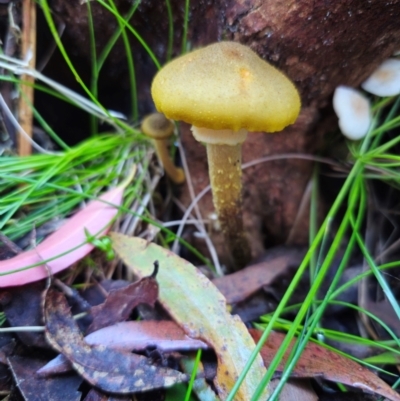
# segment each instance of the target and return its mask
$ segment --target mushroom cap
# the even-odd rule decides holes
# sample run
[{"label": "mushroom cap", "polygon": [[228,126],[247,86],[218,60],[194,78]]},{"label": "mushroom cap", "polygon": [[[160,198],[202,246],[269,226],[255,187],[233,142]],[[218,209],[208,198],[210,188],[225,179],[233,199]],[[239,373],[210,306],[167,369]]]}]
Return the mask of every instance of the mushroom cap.
[{"label": "mushroom cap", "polygon": [[333,107],[339,119],[339,126],[343,134],[349,139],[354,140],[358,140],[364,137],[367,133],[371,123],[371,113],[369,100],[359,91],[350,87],[340,86],[335,89],[333,100]]},{"label": "mushroom cap", "polygon": [[154,139],[165,139],[169,137],[173,134],[174,130],[174,124],[161,113],[157,112],[150,114],[144,118],[141,125],[141,129],[143,133],[150,137]]},{"label": "mushroom cap", "polygon": [[151,90],[153,99],[157,109],[171,119],[184,121],[195,126],[217,130],[226,129],[237,131],[242,128],[252,131],[263,131],[272,132],[281,130],[296,120],[300,110],[300,97],[293,83],[282,73],[263,60],[249,48],[236,42],[219,42],[184,55],[172,61],[159,71],[153,81]]},{"label": "mushroom cap", "polygon": [[400,94],[400,60],[391,58],[384,61],[372,74],[367,80],[362,83],[362,88],[366,91],[375,95],[383,97],[388,96],[394,96]]}]

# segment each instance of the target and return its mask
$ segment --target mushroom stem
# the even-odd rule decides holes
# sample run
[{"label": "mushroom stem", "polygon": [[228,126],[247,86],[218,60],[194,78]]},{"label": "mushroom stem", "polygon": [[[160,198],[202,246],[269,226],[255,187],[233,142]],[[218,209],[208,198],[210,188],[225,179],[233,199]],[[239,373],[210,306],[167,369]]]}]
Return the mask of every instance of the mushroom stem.
[{"label": "mushroom stem", "polygon": [[243,226],[242,209],[242,186],[241,179],[242,175],[241,162],[241,144],[233,145],[226,145],[206,144],[209,170],[210,181],[213,195],[213,202],[216,210],[223,234],[232,257],[234,270],[238,270],[244,267],[251,260],[251,255],[249,243]]},{"label": "mushroom stem", "polygon": [[154,139],[153,141],[158,158],[164,169],[168,177],[176,184],[182,184],[185,180],[185,175],[182,168],[176,167],[171,158],[169,154],[168,149],[169,139]]}]

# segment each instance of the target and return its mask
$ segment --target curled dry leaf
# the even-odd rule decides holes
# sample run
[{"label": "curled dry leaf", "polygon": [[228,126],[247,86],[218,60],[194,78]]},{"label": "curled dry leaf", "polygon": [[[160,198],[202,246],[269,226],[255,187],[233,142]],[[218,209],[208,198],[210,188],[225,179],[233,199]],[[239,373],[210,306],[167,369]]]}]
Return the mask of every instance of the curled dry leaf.
[{"label": "curled dry leaf", "polygon": [[158,285],[156,279],[151,275],[150,275],[124,287],[110,291],[107,296],[105,302],[90,309],[90,313],[93,317],[93,321],[86,332],[91,333],[104,327],[110,326],[118,322],[127,320],[132,311],[138,304],[143,303],[149,304],[153,306],[158,297]]},{"label": "curled dry leaf", "polygon": [[112,349],[101,346],[92,346],[87,344],[71,314],[64,295],[50,288],[45,296],[44,309],[46,339],[53,348],[64,355],[72,365],[75,371],[87,381],[103,391],[120,394],[127,394],[168,387],[180,382],[188,381],[188,376],[176,370],[156,366],[149,363],[149,359],[139,355]]},{"label": "curled dry leaf", "polygon": [[[317,344],[313,343],[308,343],[301,356],[292,373],[292,377],[322,377],[327,380],[340,383],[374,393],[378,394],[393,401],[400,401],[400,395],[375,374],[357,363]],[[285,336],[283,333],[271,332],[261,351],[261,354],[265,364],[268,366],[274,357]],[[250,332],[255,341],[259,340],[262,334],[261,330],[250,329]],[[287,357],[290,353],[291,348],[290,346],[278,369],[282,370],[287,361]]]},{"label": "curled dry leaf", "polygon": [[[44,279],[51,274],[55,274],[67,268],[91,252],[94,246],[87,242],[87,236],[85,230],[92,235],[101,236],[108,231],[110,223],[118,212],[117,206],[121,204],[125,186],[121,185],[107,192],[98,199],[89,202],[88,206],[74,215],[59,229],[48,237],[34,249],[27,251],[7,260],[0,261],[0,287],[18,286]],[[38,265],[34,267],[26,268],[33,265]],[[40,264],[46,260],[46,264]]]},{"label": "curled dry leaf", "polygon": [[[178,351],[187,351],[200,349],[207,349],[208,345],[202,341],[193,339],[187,336],[181,328],[174,321],[130,321],[128,322],[121,322],[114,325],[103,328],[88,335],[85,338],[86,343],[90,345],[99,345],[125,351],[142,351],[149,347],[155,347],[160,351],[165,352]],[[59,355],[40,369],[37,373],[43,376],[66,372],[72,368],[69,362],[63,355]]]},{"label": "curled dry leaf", "polygon": [[[160,268],[157,278],[159,285],[159,301],[172,317],[190,337],[203,340],[212,346],[216,353],[218,360],[217,376],[214,382],[221,399],[225,399],[232,388],[254,349],[255,345],[244,324],[237,316],[232,316],[227,312],[225,299],[215,286],[197,269],[193,265],[169,251],[157,245],[138,238],[133,238],[112,232],[111,236],[114,249],[124,262],[137,276],[142,277],[150,275],[154,260],[159,260]],[[249,401],[266,371],[259,355],[253,364],[235,397],[236,401]],[[261,398],[266,399],[266,394]]]}]

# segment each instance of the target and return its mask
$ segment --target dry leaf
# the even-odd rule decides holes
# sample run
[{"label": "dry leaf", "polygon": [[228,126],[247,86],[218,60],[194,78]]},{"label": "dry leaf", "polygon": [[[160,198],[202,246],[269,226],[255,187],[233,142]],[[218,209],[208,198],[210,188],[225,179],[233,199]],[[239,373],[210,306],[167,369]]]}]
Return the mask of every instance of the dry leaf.
[{"label": "dry leaf", "polygon": [[[190,337],[200,339],[211,345],[217,354],[218,366],[215,384],[221,399],[225,399],[232,388],[254,349],[255,345],[244,324],[237,316],[232,316],[227,312],[225,299],[213,284],[197,269],[193,265],[169,251],[159,246],[139,238],[128,237],[121,234],[113,233],[111,235],[114,249],[127,266],[131,268],[135,275],[143,277],[151,273],[154,261],[158,259],[160,267],[157,279],[159,286],[159,301],[172,317],[184,330]],[[236,401],[249,401],[266,371],[259,356],[255,361],[235,397]]]},{"label": "dry leaf", "polygon": [[[81,398],[81,394],[78,389],[83,380],[77,375],[62,376],[49,380],[38,377],[34,374],[41,365],[42,361],[29,358],[25,358],[14,356],[8,359],[10,368],[17,386],[25,401],[49,400],[56,401],[79,401]],[[38,398],[38,391],[40,395]]]},{"label": "dry leaf", "polygon": [[[305,348],[292,373],[292,377],[321,377],[327,380],[340,383],[378,394],[387,398],[393,401],[400,401],[400,395],[376,375],[364,367],[355,362],[317,344],[310,342]],[[267,366],[270,364],[285,337],[283,333],[271,332],[261,351],[262,358]],[[259,340],[262,334],[260,330],[251,329],[249,330],[255,341]],[[278,369],[282,370],[287,360],[287,355],[290,354],[291,347],[290,346]]]},{"label": "dry leaf", "polygon": [[304,251],[296,248],[285,249],[279,248],[265,260],[261,262],[247,267],[234,273],[214,279],[213,282],[224,296],[226,299],[227,303],[231,304],[243,301],[264,286],[269,284],[280,275],[284,273],[290,266],[298,266],[304,255]]},{"label": "dry leaf", "polygon": [[[44,283],[32,283],[25,286],[23,292],[19,286],[5,289],[0,289],[0,301],[1,307],[6,316],[8,322],[11,327],[26,326],[43,326],[42,309],[42,299],[44,288]],[[28,331],[15,332],[17,336],[22,343],[29,347],[49,348],[45,340],[43,332]]]},{"label": "dry leaf", "polygon": [[133,309],[142,302],[153,306],[158,297],[158,285],[156,279],[151,275],[119,289],[111,290],[107,296],[106,300],[102,304],[94,306],[89,311],[93,318],[93,320],[87,331],[87,334],[91,333],[104,327],[110,326],[118,322],[127,320]]},{"label": "dry leaf", "polygon": [[129,396],[114,396],[103,393],[101,393],[95,389],[91,389],[84,399],[84,401],[131,401],[133,397]]},{"label": "dry leaf", "polygon": [[[289,379],[285,384],[279,396],[279,401],[318,401],[319,399],[312,387],[308,381],[303,380]],[[271,391],[277,387],[279,383],[280,379],[275,379],[271,381]]]},{"label": "dry leaf", "polygon": [[53,348],[64,355],[69,361],[78,374],[91,384],[106,392],[121,394],[125,394],[169,387],[176,383],[188,381],[188,376],[176,370],[156,366],[151,364],[149,358],[126,352],[115,350],[101,346],[90,346],[85,342],[79,329],[70,312],[64,295],[50,288],[46,293],[44,308],[46,339]]},{"label": "dry leaf", "polygon": [[[181,351],[185,351],[201,349],[207,349],[208,345],[202,341],[193,339],[187,336],[181,328],[174,321],[131,321],[127,322],[123,322],[103,328],[88,335],[85,338],[86,343],[90,345],[100,345],[118,350],[131,351],[142,351],[149,347],[153,347],[162,352]],[[43,376],[66,372],[73,368],[63,355],[59,355],[40,369],[37,373]]]}]

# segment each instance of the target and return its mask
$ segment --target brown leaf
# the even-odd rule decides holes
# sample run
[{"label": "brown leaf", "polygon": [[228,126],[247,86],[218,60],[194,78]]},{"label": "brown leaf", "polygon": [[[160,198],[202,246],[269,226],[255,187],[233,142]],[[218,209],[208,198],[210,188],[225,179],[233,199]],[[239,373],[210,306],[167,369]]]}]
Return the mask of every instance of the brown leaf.
[{"label": "brown leaf", "polygon": [[142,356],[98,346],[90,346],[84,340],[71,314],[64,295],[50,288],[46,294],[44,307],[45,323],[45,331],[46,339],[53,348],[64,355],[70,362],[75,370],[86,380],[91,384],[106,392],[123,394],[139,392],[168,387],[179,382],[188,381],[188,376],[176,370],[154,366],[149,363],[149,359]]},{"label": "brown leaf", "polygon": [[83,380],[77,375],[60,376],[56,378],[48,379],[38,377],[34,374],[42,364],[41,360],[30,359],[15,356],[8,359],[9,365],[16,383],[25,401],[49,400],[56,401],[79,401],[81,398],[81,393],[77,390]]},{"label": "brown leaf", "polygon": [[270,256],[261,262],[247,267],[232,274],[227,275],[214,279],[213,282],[224,296],[228,304],[231,304],[243,301],[264,286],[269,284],[279,276],[285,272],[291,266],[298,266],[304,255],[304,251],[296,248],[290,248],[286,247],[277,249],[275,253],[270,254]]},{"label": "brown leaf", "polygon": [[[89,345],[101,345],[115,349],[127,351],[135,350],[139,351],[151,346],[155,347],[159,350],[165,352],[188,350],[207,349],[208,345],[202,341],[193,339],[187,336],[181,328],[174,321],[131,321],[127,322],[120,322],[115,325],[106,327],[90,334],[84,338]],[[68,360],[63,355],[59,355],[36,372],[43,376],[47,376],[65,372],[72,368]]]},{"label": "brown leaf", "polygon": [[138,304],[143,303],[149,304],[153,306],[158,297],[158,285],[156,279],[151,275],[139,280],[122,288],[113,290],[110,291],[104,303],[95,306],[90,309],[93,320],[87,331],[87,334],[91,333],[104,327],[110,326],[116,323],[127,320],[132,311]]},{"label": "brown leaf", "polygon": [[[317,344],[310,342],[305,348],[292,373],[292,377],[322,377],[327,380],[337,382],[381,395],[388,398],[393,401],[400,401],[400,395],[376,375],[364,367],[355,362]],[[282,342],[285,337],[283,333],[271,332],[261,351],[261,355],[267,367],[270,364]],[[250,333],[256,342],[261,338],[262,331],[254,329],[249,329]],[[292,347],[290,346],[287,352],[283,358],[278,370],[282,371],[283,367],[287,361],[287,357]]]}]

